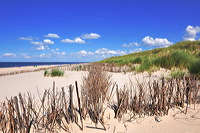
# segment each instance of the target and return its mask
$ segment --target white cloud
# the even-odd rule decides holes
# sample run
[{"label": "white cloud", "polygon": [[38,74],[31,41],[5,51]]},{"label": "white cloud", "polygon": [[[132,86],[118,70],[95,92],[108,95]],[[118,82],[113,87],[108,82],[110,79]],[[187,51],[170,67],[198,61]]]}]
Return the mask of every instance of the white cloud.
[{"label": "white cloud", "polygon": [[5,57],[16,57],[16,54],[10,53],[6,53],[2,55]]},{"label": "white cloud", "polygon": [[66,55],[66,52],[55,52],[55,49],[54,52],[52,55],[63,55],[61,56]]},{"label": "white cloud", "polygon": [[86,42],[79,37],[76,38],[74,40],[68,39],[62,39],[61,42],[66,43],[78,43],[82,44]]},{"label": "white cloud", "polygon": [[86,39],[97,39],[101,37],[99,34],[93,33],[89,33],[91,34],[83,34],[82,33],[81,38]]},{"label": "white cloud", "polygon": [[24,58],[32,58],[28,55],[26,54],[22,54],[19,56],[22,56]]},{"label": "white cloud", "polygon": [[62,53],[59,54],[61,55],[66,55],[66,52],[62,52]]},{"label": "white cloud", "polygon": [[54,41],[52,41],[49,39],[44,39],[43,42],[31,42],[31,44],[36,45],[43,45],[54,44]]},{"label": "white cloud", "polygon": [[59,51],[61,49],[57,48],[55,49],[51,49],[52,52]]},{"label": "white cloud", "polygon": [[78,52],[77,53],[82,56],[87,56],[94,55],[94,53],[85,51],[86,50],[82,50]]},{"label": "white cloud", "polygon": [[149,36],[145,36],[147,37],[143,38],[141,43],[142,45],[151,46],[164,46],[162,47],[168,46],[173,44],[174,43],[169,41],[165,38],[155,38],[155,39]]},{"label": "white cloud", "polygon": [[185,31],[185,34],[183,38],[184,40],[195,41],[196,39],[194,38],[197,38],[197,34],[200,33],[200,27],[198,26],[194,27],[190,25],[188,25]]},{"label": "white cloud", "polygon": [[41,47],[36,48],[36,50],[41,51],[45,50],[46,48],[43,46],[39,46]]},{"label": "white cloud", "polygon": [[45,39],[43,40],[44,44],[54,44],[54,42],[49,39]]},{"label": "white cloud", "polygon": [[51,33],[47,34],[49,35],[44,35],[45,37],[54,38],[60,38],[57,34]]},{"label": "white cloud", "polygon": [[36,45],[43,45],[43,42],[31,42],[31,44]]},{"label": "white cloud", "polygon": [[20,37],[17,39],[21,40],[32,41],[33,41],[33,38],[31,37]]},{"label": "white cloud", "polygon": [[134,46],[138,47],[139,45],[137,42],[133,42],[128,44],[125,43],[121,46],[123,47],[134,47]]},{"label": "white cloud", "polygon": [[79,37],[77,37],[77,39],[76,37],[74,41],[77,43],[84,43],[86,42]]},{"label": "white cloud", "polygon": [[118,51],[110,50],[109,50],[105,48],[102,48],[97,50],[96,49],[95,54],[99,54],[106,55],[104,54],[117,55],[124,55],[127,53],[125,51],[117,50]]},{"label": "white cloud", "polygon": [[51,54],[46,54],[42,53],[44,54],[37,55],[34,57],[45,58],[50,58],[51,56]]},{"label": "white cloud", "polygon": [[66,43],[75,43],[75,41],[70,39],[62,39],[61,42]]},{"label": "white cloud", "polygon": [[130,50],[129,53],[133,53],[142,51],[142,48],[135,48],[137,49]]}]

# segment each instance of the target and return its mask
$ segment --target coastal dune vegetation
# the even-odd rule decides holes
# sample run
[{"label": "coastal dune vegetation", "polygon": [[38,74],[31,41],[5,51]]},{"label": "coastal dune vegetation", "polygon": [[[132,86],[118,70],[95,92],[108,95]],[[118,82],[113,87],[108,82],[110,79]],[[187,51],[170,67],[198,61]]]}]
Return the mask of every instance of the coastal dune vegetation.
[{"label": "coastal dune vegetation", "polygon": [[58,76],[59,77],[64,76],[64,71],[60,69],[56,68],[58,69],[46,70],[44,72],[44,76],[47,77],[49,76],[54,77]]},{"label": "coastal dune vegetation", "polygon": [[142,72],[147,71],[155,71],[161,68],[169,69],[178,68],[181,70],[188,69],[191,74],[195,74],[199,75],[200,73],[200,45],[200,41],[183,41],[185,42],[180,42],[166,48],[158,48],[151,50],[139,52],[134,53],[122,56],[112,57],[111,57],[98,62],[101,63],[105,63],[112,64],[118,66],[126,66],[130,67],[130,71]]}]

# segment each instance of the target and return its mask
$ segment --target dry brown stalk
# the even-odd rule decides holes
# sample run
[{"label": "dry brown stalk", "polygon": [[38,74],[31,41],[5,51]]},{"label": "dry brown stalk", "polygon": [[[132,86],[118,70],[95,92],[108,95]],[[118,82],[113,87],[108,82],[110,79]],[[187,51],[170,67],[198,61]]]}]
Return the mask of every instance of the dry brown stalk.
[{"label": "dry brown stalk", "polygon": [[104,71],[103,71],[101,67],[95,64],[93,64],[92,66],[91,64],[91,68],[89,71],[88,75],[83,77],[82,96],[82,100],[84,117],[87,115],[85,114],[89,114],[90,118],[96,125],[99,121],[104,128],[105,129],[103,118],[105,110],[104,104],[106,103],[106,99],[109,97],[108,90],[109,89],[111,85],[111,80],[110,82],[111,75],[110,75]]},{"label": "dry brown stalk", "polygon": [[82,113],[81,105],[80,100],[79,94],[77,81],[75,81],[76,90],[77,94],[77,98],[78,102],[79,112],[81,123],[81,130],[83,130],[83,126]]}]

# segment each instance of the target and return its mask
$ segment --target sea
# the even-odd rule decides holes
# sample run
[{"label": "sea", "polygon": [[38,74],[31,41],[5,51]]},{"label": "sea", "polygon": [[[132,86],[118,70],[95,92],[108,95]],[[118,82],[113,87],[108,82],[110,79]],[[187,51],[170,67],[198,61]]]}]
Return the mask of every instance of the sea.
[{"label": "sea", "polygon": [[88,63],[86,62],[0,62],[0,68],[15,67],[29,66],[33,66],[48,65],[58,65],[69,64],[73,64]]}]

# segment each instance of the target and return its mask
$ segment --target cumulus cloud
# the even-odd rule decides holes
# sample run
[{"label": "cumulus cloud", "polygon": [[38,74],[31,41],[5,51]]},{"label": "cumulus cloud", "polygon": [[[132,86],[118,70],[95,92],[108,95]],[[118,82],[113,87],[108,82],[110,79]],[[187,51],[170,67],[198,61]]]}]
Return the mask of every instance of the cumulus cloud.
[{"label": "cumulus cloud", "polygon": [[78,52],[77,51],[78,55],[83,56],[87,56],[94,55],[94,53],[85,51],[86,50],[82,50]]},{"label": "cumulus cloud", "polygon": [[57,48],[55,49],[51,49],[52,52],[59,51],[61,49]]},{"label": "cumulus cloud", "polygon": [[136,42],[132,42],[128,44],[125,43],[121,46],[124,47],[134,47],[134,46],[138,47],[140,45]]},{"label": "cumulus cloud", "polygon": [[37,55],[34,57],[45,58],[50,58],[51,56],[51,54],[47,54],[43,53],[44,54]]},{"label": "cumulus cloud", "polygon": [[60,38],[60,36],[57,36],[59,35],[52,33],[47,34],[49,35],[44,35],[45,37],[54,38]]},{"label": "cumulus cloud", "polygon": [[66,52],[54,52],[54,54],[59,55],[66,55]]},{"label": "cumulus cloud", "polygon": [[61,42],[66,43],[75,43],[75,41],[70,39],[62,39]]},{"label": "cumulus cloud", "polygon": [[61,52],[60,55],[66,55],[66,52]]},{"label": "cumulus cloud", "polygon": [[16,54],[10,53],[6,53],[2,55],[5,57],[16,57]]},{"label": "cumulus cloud", "polygon": [[99,34],[93,33],[89,33],[91,34],[83,34],[82,33],[81,38],[86,39],[97,39],[101,37]]},{"label": "cumulus cloud", "polygon": [[36,45],[49,45],[54,44],[54,41],[52,41],[49,39],[44,39],[43,42],[31,42],[31,44]]},{"label": "cumulus cloud", "polygon": [[54,42],[49,39],[45,39],[43,40],[44,44],[54,44]]},{"label": "cumulus cloud", "polygon": [[25,59],[30,58],[32,57],[28,56],[30,55],[24,54],[19,55],[23,57],[21,58],[27,58]]},{"label": "cumulus cloud", "polygon": [[96,49],[95,54],[104,54],[117,55],[124,55],[127,53],[125,51],[117,50],[118,51],[110,50],[109,50],[105,48],[102,48],[97,50]]},{"label": "cumulus cloud", "polygon": [[31,44],[36,45],[43,45],[43,42],[31,42]]},{"label": "cumulus cloud", "polygon": [[74,40],[68,39],[62,39],[61,42],[66,43],[77,43],[82,44],[86,42],[79,37],[76,38]]},{"label": "cumulus cloud", "polygon": [[82,50],[78,52],[77,51],[77,55],[84,57],[89,57],[98,58],[102,58],[103,57],[104,58],[113,56],[118,55],[124,55],[127,53],[124,51],[118,50],[114,51],[116,50],[110,50],[106,48],[102,48],[100,49],[95,50],[97,51],[92,52],[88,51],[90,52],[83,50]]},{"label": "cumulus cloud", "polygon": [[154,46],[152,47],[157,46],[164,46],[162,47],[168,46],[173,44],[174,43],[169,41],[165,38],[155,38],[155,39],[149,36],[147,36],[143,38],[141,44],[143,45],[150,46]]},{"label": "cumulus cloud", "polygon": [[20,37],[17,39],[21,40],[32,41],[33,41],[33,38],[31,37]]},{"label": "cumulus cloud", "polygon": [[41,47],[36,48],[36,50],[41,51],[45,50],[47,48],[43,46],[39,46]]},{"label": "cumulus cloud", "polygon": [[79,37],[77,37],[77,39],[76,37],[74,41],[77,43],[84,43],[86,42]]},{"label": "cumulus cloud", "polygon": [[185,40],[191,41],[195,41],[197,37],[197,34],[200,33],[200,27],[198,26],[194,27],[190,25],[188,25],[185,31],[185,34],[183,38]]},{"label": "cumulus cloud", "polygon": [[142,48],[135,48],[137,49],[130,50],[129,53],[133,53],[142,51]]}]

